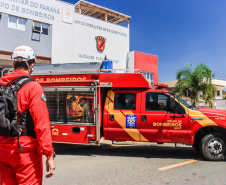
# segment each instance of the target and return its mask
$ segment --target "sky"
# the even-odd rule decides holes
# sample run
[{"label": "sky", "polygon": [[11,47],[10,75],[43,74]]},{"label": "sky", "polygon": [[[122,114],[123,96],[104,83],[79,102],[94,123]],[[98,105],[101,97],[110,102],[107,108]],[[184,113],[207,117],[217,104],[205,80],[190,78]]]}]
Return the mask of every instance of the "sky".
[{"label": "sky", "polygon": [[[87,1],[110,9],[127,15],[131,16],[130,23],[130,51],[138,51],[159,56],[158,57],[158,74],[159,82],[172,80],[176,80],[176,72],[184,67],[191,62],[194,69],[198,64],[204,63],[208,65],[215,74],[215,78],[220,79],[226,79],[226,0],[87,0]],[[64,1],[74,4],[79,0],[64,0]]]}]

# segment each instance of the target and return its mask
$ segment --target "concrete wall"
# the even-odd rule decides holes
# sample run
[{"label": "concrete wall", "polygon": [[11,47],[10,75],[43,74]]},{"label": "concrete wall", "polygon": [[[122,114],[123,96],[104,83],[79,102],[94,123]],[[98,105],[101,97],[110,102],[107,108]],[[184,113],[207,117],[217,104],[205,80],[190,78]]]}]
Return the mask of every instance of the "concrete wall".
[{"label": "concrete wall", "polygon": [[35,52],[36,55],[51,58],[52,38],[52,26],[50,25],[49,31],[49,35],[45,35],[36,33],[33,33],[32,28],[33,24],[33,20],[27,19],[26,30],[26,31],[17,30],[17,29],[8,28],[8,19],[9,15],[5,13],[2,13],[0,23],[0,50],[3,51],[13,51],[17,46],[22,45],[27,45],[33,48]]}]

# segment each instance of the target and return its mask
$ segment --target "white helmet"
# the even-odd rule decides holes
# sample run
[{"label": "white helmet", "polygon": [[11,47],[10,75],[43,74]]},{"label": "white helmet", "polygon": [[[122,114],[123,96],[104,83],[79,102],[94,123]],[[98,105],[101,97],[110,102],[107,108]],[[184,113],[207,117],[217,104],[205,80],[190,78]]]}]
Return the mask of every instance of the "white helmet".
[{"label": "white helmet", "polygon": [[12,59],[14,59],[16,61],[27,61],[33,59],[34,59],[34,63],[36,59],[35,54],[32,48],[28,46],[19,46],[15,48],[13,53],[12,55]]}]

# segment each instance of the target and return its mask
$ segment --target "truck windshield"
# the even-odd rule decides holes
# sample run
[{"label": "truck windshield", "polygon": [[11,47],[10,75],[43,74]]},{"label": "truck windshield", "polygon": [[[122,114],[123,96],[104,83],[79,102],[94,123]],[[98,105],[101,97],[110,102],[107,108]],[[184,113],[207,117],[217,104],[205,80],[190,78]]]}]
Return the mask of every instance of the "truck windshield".
[{"label": "truck windshield", "polygon": [[184,101],[180,98],[171,92],[167,92],[174,97],[174,98],[179,100],[182,104],[188,108],[192,108],[192,106],[191,106]]}]

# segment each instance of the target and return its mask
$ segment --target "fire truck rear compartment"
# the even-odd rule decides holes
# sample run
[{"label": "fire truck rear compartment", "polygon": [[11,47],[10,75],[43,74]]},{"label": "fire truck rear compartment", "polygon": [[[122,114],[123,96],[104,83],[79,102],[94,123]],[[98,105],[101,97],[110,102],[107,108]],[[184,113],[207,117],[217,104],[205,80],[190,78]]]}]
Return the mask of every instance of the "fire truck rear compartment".
[{"label": "fire truck rear compartment", "polygon": [[53,141],[56,142],[65,143],[88,144],[92,144],[96,142],[92,141],[98,141],[96,133],[96,116],[95,114],[96,100],[95,96],[96,92],[96,88],[91,86],[89,87],[43,87],[47,98],[47,106],[49,111],[49,115],[51,124]]}]

